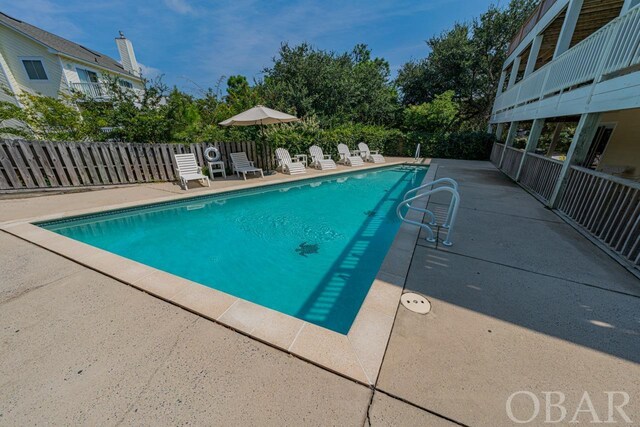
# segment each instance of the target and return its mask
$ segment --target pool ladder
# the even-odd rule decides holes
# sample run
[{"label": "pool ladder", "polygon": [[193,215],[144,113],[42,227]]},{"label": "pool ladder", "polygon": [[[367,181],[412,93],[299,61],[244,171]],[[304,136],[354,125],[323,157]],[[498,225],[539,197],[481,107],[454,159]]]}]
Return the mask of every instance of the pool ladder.
[{"label": "pool ladder", "polygon": [[[431,227],[438,225],[434,213],[426,209],[417,207],[411,204],[417,200],[422,199],[436,193],[447,192],[451,194],[451,199],[449,205],[446,219],[441,227],[448,230],[446,239],[441,243],[446,246],[452,246],[451,238],[455,222],[460,201],[460,197],[458,191],[458,185],[456,181],[450,178],[440,178],[433,181],[410,190],[405,193],[403,200],[397,207],[396,212],[397,216],[404,222],[424,228],[428,234],[426,241],[435,243],[437,239]],[[411,210],[421,212],[429,216],[429,222],[425,223],[407,218],[407,214],[403,216],[401,209],[406,206],[408,210],[407,213]],[[431,188],[437,184],[445,184],[436,188]],[[428,190],[418,194],[419,191],[427,188]]]}]

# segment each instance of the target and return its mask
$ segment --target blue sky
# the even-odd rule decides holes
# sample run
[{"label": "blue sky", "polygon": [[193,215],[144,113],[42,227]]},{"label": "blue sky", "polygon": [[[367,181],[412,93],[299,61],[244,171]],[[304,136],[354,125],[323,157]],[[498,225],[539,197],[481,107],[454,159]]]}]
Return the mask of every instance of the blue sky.
[{"label": "blue sky", "polygon": [[105,1],[67,0],[0,0],[0,11],[118,59],[114,39],[121,29],[133,43],[137,58],[147,76],[163,74],[165,82],[195,93],[200,88],[215,87],[221,77],[236,74],[246,75],[250,79],[261,79],[261,70],[270,65],[282,41],[294,44],[306,41],[319,48],[341,52],[350,49],[357,43],[368,44],[374,55],[388,59],[394,73],[407,60],[424,57],[428,53],[424,40],[450,27],[454,22],[471,19],[487,9],[490,0],[362,1],[336,0],[266,1],[246,0],[224,1],[174,0],[109,0]]}]

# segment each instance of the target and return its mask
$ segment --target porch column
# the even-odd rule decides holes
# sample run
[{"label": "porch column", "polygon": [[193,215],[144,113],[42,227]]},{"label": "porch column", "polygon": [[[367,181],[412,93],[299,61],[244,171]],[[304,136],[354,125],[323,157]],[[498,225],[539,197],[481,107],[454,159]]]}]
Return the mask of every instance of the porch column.
[{"label": "porch column", "polygon": [[501,140],[504,128],[504,123],[498,123],[496,127],[496,138],[499,142]]},{"label": "porch column", "polygon": [[567,10],[557,43],[553,58],[554,59],[569,49],[569,48],[580,13],[583,4],[583,0],[571,0],[567,6]]},{"label": "porch column", "polygon": [[537,147],[540,136],[544,127],[544,119],[535,119],[533,122],[527,141],[524,154],[523,154],[515,179],[516,182],[519,181],[520,177],[524,164],[526,160],[527,154],[533,152]]},{"label": "porch column", "polygon": [[542,44],[543,38],[543,34],[538,34],[535,38],[532,43],[529,56],[528,55],[527,63],[524,74],[524,79],[534,71],[537,60],[538,55]]},{"label": "porch column", "polygon": [[556,147],[561,135],[561,132],[563,127],[563,123],[557,123],[555,128],[554,131],[551,142],[549,146],[546,154],[547,156],[551,156]]},{"label": "porch column", "polygon": [[594,137],[601,117],[601,113],[586,113],[582,114],[567,154],[566,159],[563,163],[559,177],[554,190],[548,203],[548,207],[555,208],[558,206],[563,193],[566,187],[571,166],[580,163],[585,160]]},{"label": "porch column", "polygon": [[518,72],[520,66],[521,58],[520,56],[517,56],[514,60],[511,71],[507,88],[508,89],[512,87],[515,84]]},{"label": "porch column", "polygon": [[504,147],[498,167],[501,168],[503,163],[504,158],[508,147],[512,145],[515,138],[515,136],[518,126],[519,122],[517,121],[513,121],[515,122],[511,122],[505,143]]},{"label": "porch column", "polygon": [[487,133],[492,134],[494,133],[494,125],[491,123],[489,123],[487,129]]},{"label": "porch column", "polygon": [[500,77],[496,94],[496,97],[500,95],[502,93],[505,81],[506,81],[506,72],[503,70],[501,73]]}]

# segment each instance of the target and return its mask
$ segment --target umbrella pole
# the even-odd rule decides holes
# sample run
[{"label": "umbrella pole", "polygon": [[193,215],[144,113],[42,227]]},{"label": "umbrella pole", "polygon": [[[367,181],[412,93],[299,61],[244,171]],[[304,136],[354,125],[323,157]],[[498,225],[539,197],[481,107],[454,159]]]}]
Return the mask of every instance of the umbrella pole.
[{"label": "umbrella pole", "polygon": [[267,148],[266,136],[264,132],[264,126],[262,123],[262,119],[260,122],[260,130],[262,142],[263,150],[263,154],[266,164],[265,176],[266,175],[272,175],[273,173],[270,168],[271,159],[268,151]]}]

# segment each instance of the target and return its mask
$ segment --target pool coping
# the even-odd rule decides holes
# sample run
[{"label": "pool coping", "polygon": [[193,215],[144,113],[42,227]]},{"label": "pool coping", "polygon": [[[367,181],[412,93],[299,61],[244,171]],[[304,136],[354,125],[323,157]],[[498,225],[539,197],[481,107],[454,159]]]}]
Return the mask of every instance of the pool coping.
[{"label": "pool coping", "polygon": [[[368,386],[376,382],[393,325],[413,254],[420,232],[418,227],[402,223],[360,308],[348,334],[344,335],[237,297],[63,236],[32,224],[75,216],[155,204],[272,185],[318,178],[317,176],[282,181],[256,184],[252,182],[231,189],[217,189],[196,195],[180,194],[148,200],[66,212],[2,223],[0,229],[13,235],[180,307],[338,374]],[[422,183],[434,180],[437,164],[430,164]],[[407,218],[422,222],[424,214],[413,210],[407,213]],[[420,199],[413,206],[426,209],[427,199]],[[342,171],[321,176],[340,175]],[[399,161],[396,165],[411,164]],[[378,168],[366,168],[363,172]],[[379,167],[393,166],[388,163]]]}]

